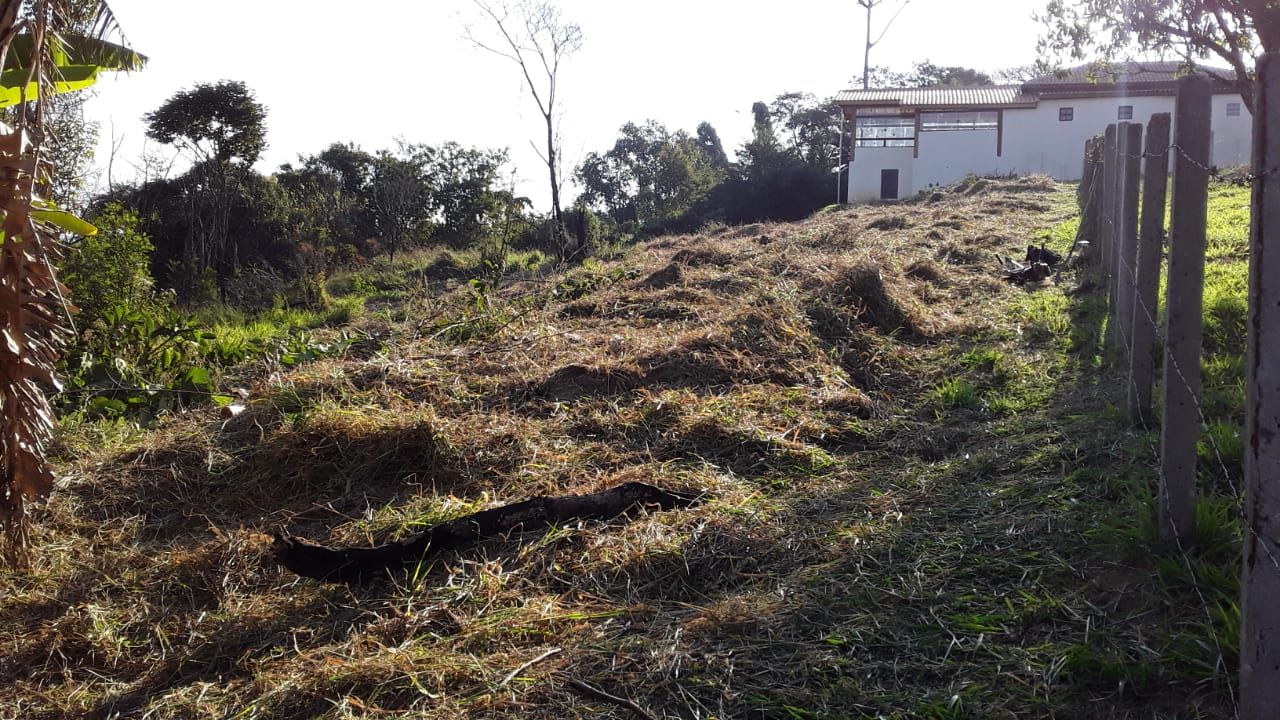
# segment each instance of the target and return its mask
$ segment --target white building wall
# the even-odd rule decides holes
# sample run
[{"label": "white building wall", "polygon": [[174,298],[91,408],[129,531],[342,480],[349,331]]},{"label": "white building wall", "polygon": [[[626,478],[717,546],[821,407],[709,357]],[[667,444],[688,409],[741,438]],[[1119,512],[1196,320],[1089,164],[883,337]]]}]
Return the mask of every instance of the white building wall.
[{"label": "white building wall", "polygon": [[948,185],[971,173],[982,176],[1001,173],[1000,159],[996,156],[998,132],[994,129],[980,130],[922,131],[918,133],[919,152],[912,175],[915,185],[913,192],[935,185]]},{"label": "white building wall", "polygon": [[[1238,95],[1215,95],[1212,102],[1211,132],[1212,136],[1211,165],[1222,168],[1252,163],[1252,117]],[[1227,107],[1229,103],[1240,103],[1240,116],[1233,117],[1227,116]]]},{"label": "white building wall", "polygon": [[[899,198],[908,197],[933,185],[946,185],[972,175],[1047,174],[1064,181],[1079,180],[1083,165],[1083,150],[1086,139],[1104,132],[1108,124],[1119,122],[1118,113],[1120,105],[1133,105],[1132,121],[1146,123],[1153,114],[1174,111],[1174,96],[1122,98],[1082,98],[1041,101],[1036,108],[1004,110],[1002,153],[996,157],[996,130],[955,131],[922,131],[918,133],[919,152],[916,158],[912,148],[857,148],[849,175],[849,202],[862,202],[880,199],[880,169],[896,166],[900,171]],[[1211,127],[1213,134],[1211,164],[1221,168],[1250,162],[1252,118],[1238,95],[1221,94],[1213,97]],[[1228,103],[1242,103],[1239,117],[1226,116]],[[1059,113],[1064,106],[1073,108],[1073,120],[1059,121]]]},{"label": "white building wall", "polygon": [[856,147],[854,151],[854,158],[849,175],[849,202],[864,202],[878,200],[881,196],[881,169],[899,169],[899,189],[898,198],[906,198],[915,192],[912,178],[914,163],[914,147]]},{"label": "white building wall", "polygon": [[[1146,123],[1154,113],[1173,112],[1174,96],[1125,98],[1082,98],[1055,100],[1042,100],[1035,109],[1005,110],[1004,147],[1004,172],[1015,174],[1047,174],[1059,180],[1079,180],[1083,167],[1083,151],[1085,142],[1093,136],[1104,132],[1108,124],[1120,122],[1118,112],[1120,105],[1133,105],[1132,122]],[[1073,120],[1059,121],[1060,108],[1073,108]]]}]

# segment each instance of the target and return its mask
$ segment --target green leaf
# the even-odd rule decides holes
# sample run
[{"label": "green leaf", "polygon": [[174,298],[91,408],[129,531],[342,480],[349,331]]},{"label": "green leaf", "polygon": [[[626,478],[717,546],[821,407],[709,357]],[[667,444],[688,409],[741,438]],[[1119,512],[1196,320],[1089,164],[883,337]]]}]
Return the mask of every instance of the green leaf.
[{"label": "green leaf", "polygon": [[[0,107],[7,107],[19,104],[23,101],[25,87],[25,100],[32,101],[38,97],[38,87],[36,81],[26,82],[29,76],[26,69],[15,69],[0,73]],[[58,94],[80,90],[96,84],[99,68],[90,66],[63,67],[60,77],[54,82],[54,92]]]},{"label": "green leaf", "polygon": [[[66,35],[51,40],[50,53],[56,67],[53,92],[57,93],[72,92],[92,86],[101,71],[128,71],[141,69],[146,61],[145,57],[124,46],[87,36]],[[0,76],[0,107],[8,107],[22,102],[24,98],[34,100],[38,93],[37,83],[27,81],[30,74],[26,64],[32,55],[32,38],[28,33],[15,37],[5,59],[5,64]]]},{"label": "green leaf", "polygon": [[126,404],[119,400],[101,396],[92,398],[88,406],[90,411],[99,414],[114,416],[123,414],[127,409]]},{"label": "green leaf", "polygon": [[[53,38],[50,44],[50,53],[59,69],[88,66],[107,71],[131,71],[142,70],[148,58],[125,46],[90,36],[65,33]],[[32,37],[29,33],[23,33],[14,38],[4,66],[4,71],[25,70],[27,60],[31,57]]]},{"label": "green leaf", "polygon": [[211,391],[213,388],[211,377],[209,373],[205,368],[194,367],[187,370],[181,377],[182,383],[187,389],[192,389],[206,391]]},{"label": "green leaf", "polygon": [[237,399],[233,396],[227,395],[212,395],[211,399],[214,405],[221,407],[232,404]]},{"label": "green leaf", "polygon": [[98,230],[95,226],[67,211],[63,210],[51,201],[36,198],[32,203],[31,215],[35,218],[52,224],[65,231],[84,236],[92,236],[97,234]]}]

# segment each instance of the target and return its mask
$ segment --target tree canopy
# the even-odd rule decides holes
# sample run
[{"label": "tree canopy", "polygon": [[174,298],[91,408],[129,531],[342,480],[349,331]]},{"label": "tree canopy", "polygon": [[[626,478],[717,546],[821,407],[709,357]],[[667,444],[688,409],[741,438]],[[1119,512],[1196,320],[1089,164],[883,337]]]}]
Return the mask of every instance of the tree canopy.
[{"label": "tree canopy", "polygon": [[165,144],[177,145],[193,154],[198,162],[213,160],[221,164],[236,162],[251,166],[266,148],[265,107],[256,100],[252,92],[240,81],[221,81],[214,84],[198,83],[192,89],[179,91],[160,107],[145,116],[148,137]]},{"label": "tree canopy", "polygon": [[582,200],[592,206],[607,211],[616,222],[633,220],[642,224],[673,216],[684,211],[707,194],[723,175],[723,168],[712,155],[720,142],[713,128],[704,122],[701,141],[682,131],[672,132],[656,121],[650,120],[643,124],[625,123],[613,148],[603,153],[590,153],[579,167],[577,177],[583,188]]},{"label": "tree canopy", "polygon": [[1038,17],[1045,29],[1039,41],[1041,54],[1058,58],[1111,60],[1126,58],[1137,53],[1179,57],[1192,66],[1202,61],[1223,62],[1232,70],[1230,78],[1252,109],[1255,58],[1259,52],[1280,50],[1280,3],[1275,0],[1072,0],[1049,0]]},{"label": "tree canopy", "polygon": [[926,59],[914,64],[912,70],[907,72],[897,72],[885,67],[872,67],[869,74],[869,87],[924,87],[942,85],[967,86],[995,84],[991,76],[978,70],[961,66],[940,66]]}]

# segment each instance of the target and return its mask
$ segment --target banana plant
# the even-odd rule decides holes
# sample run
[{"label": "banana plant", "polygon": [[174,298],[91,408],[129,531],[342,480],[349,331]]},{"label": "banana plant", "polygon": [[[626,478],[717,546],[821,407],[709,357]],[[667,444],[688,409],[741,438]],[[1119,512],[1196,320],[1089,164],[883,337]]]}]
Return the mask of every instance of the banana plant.
[{"label": "banana plant", "polygon": [[102,71],[140,69],[146,58],[104,38],[118,34],[120,29],[106,3],[77,0],[0,0],[0,107],[14,106],[13,125],[0,133],[0,527],[4,528],[0,552],[10,565],[26,564],[29,526],[26,504],[49,496],[55,479],[46,454],[56,421],[47,394],[61,389],[54,367],[70,336],[67,290],[57,279],[55,262],[60,259],[59,230],[81,234],[97,232],[92,226],[39,197],[36,191],[48,173],[40,152],[47,133],[44,110],[48,98],[57,93],[79,90],[92,85]]}]

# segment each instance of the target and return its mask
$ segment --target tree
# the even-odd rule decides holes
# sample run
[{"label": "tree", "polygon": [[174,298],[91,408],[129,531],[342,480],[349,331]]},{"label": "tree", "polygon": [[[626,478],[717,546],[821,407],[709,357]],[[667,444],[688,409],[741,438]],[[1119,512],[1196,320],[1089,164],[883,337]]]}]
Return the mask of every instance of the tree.
[{"label": "tree", "polygon": [[615,222],[634,220],[640,223],[659,222],[682,213],[708,193],[723,177],[724,171],[706,152],[706,143],[683,131],[671,132],[658,122],[651,120],[642,125],[627,123],[620,130],[620,136],[608,152],[589,154],[578,169],[577,177],[584,189],[581,201],[607,211]]},{"label": "tree", "polygon": [[334,143],[317,155],[305,160],[305,167],[308,171],[335,178],[340,186],[341,192],[331,228],[332,234],[336,242],[357,245],[377,234],[372,217],[372,196],[371,189],[375,160],[373,155],[352,144]]},{"label": "tree", "polygon": [[939,66],[927,60],[915,64],[914,75],[910,80],[911,85],[922,87],[942,85],[963,86],[981,86],[994,84],[992,79],[989,75],[973,69],[960,66]]},{"label": "tree", "polygon": [[506,152],[463,147],[453,142],[448,142],[436,149],[428,168],[432,183],[433,204],[438,214],[439,221],[434,234],[436,239],[452,245],[464,245],[481,240],[492,234],[495,226],[505,218],[507,200],[499,197],[500,191],[495,189],[501,170],[507,159]]},{"label": "tree", "polygon": [[396,252],[404,248],[410,240],[424,237],[434,214],[434,200],[428,181],[428,166],[436,152],[431,147],[401,143],[397,152],[381,151],[374,158],[369,194],[374,227],[393,260]]},{"label": "tree", "polygon": [[47,185],[49,198],[63,208],[82,209],[84,201],[85,180],[88,175],[98,137],[99,123],[86,120],[83,109],[90,94],[81,92],[57,95],[50,99],[47,117],[51,130],[45,149],[49,170]]},{"label": "tree", "polygon": [[1044,58],[1030,64],[1009,67],[998,70],[994,73],[995,80],[1001,84],[1013,84],[1020,85],[1042,76],[1052,73],[1054,68]]},{"label": "tree", "polygon": [[696,131],[697,141],[713,167],[723,170],[728,168],[729,164],[728,157],[724,149],[720,138],[714,127],[709,123],[704,121],[698,125]]},{"label": "tree", "polygon": [[787,148],[807,163],[824,170],[832,167],[839,147],[840,111],[832,102],[819,102],[816,97],[808,93],[789,92],[779,95],[769,106],[769,112],[773,125],[786,129],[788,138]]},{"label": "tree", "polygon": [[894,14],[885,25],[880,34],[873,42],[872,37],[872,10],[883,4],[886,0],[856,0],[858,5],[866,9],[866,40],[864,56],[863,89],[869,89],[870,85],[871,68],[870,61],[870,53],[873,47],[880,42],[903,9],[909,4],[910,0],[903,0]]},{"label": "tree", "polygon": [[513,6],[503,1],[475,0],[475,4],[494,26],[501,38],[493,42],[481,41],[468,27],[467,36],[474,45],[516,63],[546,125],[546,151],[541,156],[548,169],[552,204],[552,242],[565,254],[568,250],[560,197],[560,140],[556,131],[556,105],[559,75],[562,61],[582,47],[582,32],[577,24],[563,19],[558,8],[550,3],[539,0],[522,0]]},{"label": "tree", "polygon": [[[177,146],[189,155],[193,165],[188,174],[198,182],[191,199],[191,220],[184,258],[188,277],[195,278],[211,267],[217,271],[219,289],[225,293],[226,284],[240,263],[236,243],[231,242],[229,232],[231,199],[266,146],[265,135],[266,110],[242,81],[222,81],[215,84],[199,83],[189,90],[180,91],[144,118],[148,124],[147,136],[164,144]],[[192,289],[188,283],[182,290],[189,295]]]},{"label": "tree", "polygon": [[1046,29],[1038,42],[1041,54],[1083,60],[1096,53],[1105,61],[1135,53],[1177,54],[1193,66],[1198,59],[1215,58],[1225,62],[1231,68],[1231,76],[1220,78],[1233,83],[1250,109],[1254,107],[1254,59],[1260,46],[1263,51],[1280,51],[1280,3],[1273,0],[1079,0],[1069,3],[1064,0],[1050,0],[1038,17]]},{"label": "tree", "polygon": [[773,122],[773,118],[768,105],[762,102],[755,102],[752,107],[753,127],[751,139],[737,152],[739,161],[749,176],[761,177],[780,161],[785,152],[777,137]]},{"label": "tree", "polygon": [[[91,234],[97,230],[40,200],[35,191],[49,182],[49,167],[42,157],[42,146],[49,129],[47,103],[55,93],[88,88],[103,69],[137,69],[145,60],[126,48],[101,40],[119,30],[105,2],[83,5],[64,0],[3,0],[0,4],[0,54],[6,71],[0,82],[0,106],[27,105],[14,114],[13,125],[0,133],[0,208],[3,212],[0,247],[0,324],[5,342],[0,343],[0,520],[5,536],[4,556],[12,563],[23,561],[27,537],[26,502],[47,496],[55,480],[45,455],[55,425],[47,391],[60,387],[53,370],[71,332],[62,316],[67,304],[53,264],[59,253],[56,237],[60,230]],[[74,22],[81,12],[91,12],[90,33],[76,34]]]},{"label": "tree", "polygon": [[926,87],[940,85],[950,85],[965,86],[993,84],[993,79],[987,74],[974,69],[961,66],[938,66],[927,59],[914,63],[911,72],[897,72],[884,67],[872,67],[869,77],[870,87]]},{"label": "tree", "polygon": [[340,179],[343,191],[352,196],[359,195],[364,189],[372,176],[373,156],[352,144],[335,143],[317,155],[305,161],[306,167],[325,170],[332,173]]}]

